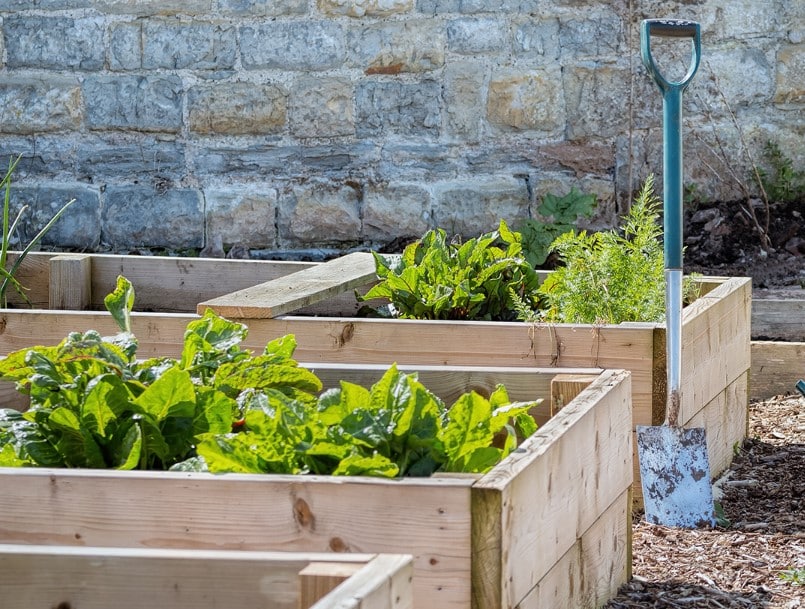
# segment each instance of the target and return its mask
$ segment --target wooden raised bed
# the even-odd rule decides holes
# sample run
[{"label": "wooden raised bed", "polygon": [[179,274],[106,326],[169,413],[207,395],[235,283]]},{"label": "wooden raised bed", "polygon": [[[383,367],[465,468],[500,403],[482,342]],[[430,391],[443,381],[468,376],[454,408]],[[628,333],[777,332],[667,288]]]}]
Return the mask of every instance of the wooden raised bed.
[{"label": "wooden raised bed", "polygon": [[[271,300],[279,290],[257,285],[296,270],[314,269],[314,264],[179,258],[84,255],[85,271],[53,271],[54,266],[77,263],[41,253],[27,264],[20,276],[36,303],[43,306],[51,293],[55,302],[65,299],[64,286],[82,293],[89,309],[102,309],[104,296],[113,289],[116,276],[122,273],[134,283],[138,310],[177,310],[184,306],[185,313],[138,313],[133,320],[141,355],[179,355],[185,326],[199,307],[211,305],[228,314],[238,307],[250,330],[245,346],[260,351],[269,339],[291,333],[298,339],[297,359],[314,364],[320,362],[527,367],[608,368],[631,370],[634,425],[658,425],[664,421],[666,403],[665,324],[637,323],[614,325],[528,324],[520,323],[365,319],[352,317],[358,305],[350,291],[338,295],[337,282],[321,284],[323,273],[315,271],[319,283],[299,279],[297,289],[287,279],[273,285],[282,289],[282,298]],[[701,296],[683,311],[681,425],[706,427],[710,465],[714,477],[730,464],[734,445],[746,435],[750,364],[751,281],[747,278],[704,277],[701,281]],[[0,354],[30,345],[33,339],[46,344],[56,343],[70,331],[96,329],[107,335],[118,330],[107,313],[86,311],[1,310]],[[294,314],[269,318],[281,300],[314,303]],[[354,268],[339,271],[352,279],[367,267],[359,258]],[[58,276],[83,274],[91,285],[77,281],[56,281]],[[640,503],[641,485],[635,484],[636,501]],[[640,479],[635,453],[635,480]],[[240,290],[239,299],[225,296]]]},{"label": "wooden raised bed", "polygon": [[29,545],[0,545],[0,595],[4,609],[30,609],[34,607],[73,607],[77,609],[141,609],[145,607],[180,609],[212,609],[220,607],[236,607],[240,609],[413,609],[412,558],[407,555],[335,555],[331,554],[202,550],[187,550]]},{"label": "wooden raised bed", "polygon": [[[414,606],[418,609],[596,608],[605,602],[629,576],[632,466],[630,373],[621,371],[592,372],[578,396],[559,400],[565,405],[508,457],[486,475],[451,475],[393,480],[361,477],[295,476],[0,468],[0,543],[157,548],[315,552],[402,553],[414,556]],[[421,377],[434,392],[445,398],[473,387],[483,392],[497,381],[508,382],[513,400],[548,395],[556,370],[524,369],[499,370],[422,370]],[[325,376],[357,380],[379,374],[379,367],[348,365],[339,370],[323,366],[316,370]],[[574,376],[568,380],[569,387],[580,384]]]}]

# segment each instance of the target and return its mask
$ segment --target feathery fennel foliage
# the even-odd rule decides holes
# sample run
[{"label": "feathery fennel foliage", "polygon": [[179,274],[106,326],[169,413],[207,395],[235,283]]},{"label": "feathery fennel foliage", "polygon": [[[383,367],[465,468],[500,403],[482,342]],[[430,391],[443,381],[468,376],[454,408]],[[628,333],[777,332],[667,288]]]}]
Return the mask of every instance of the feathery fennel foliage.
[{"label": "feathery fennel foliage", "polygon": [[[557,268],[541,285],[539,291],[545,306],[543,317],[545,321],[564,323],[602,323],[615,324],[627,321],[663,321],[665,313],[664,259],[661,227],[658,223],[661,202],[654,193],[653,176],[649,176],[624,220],[620,231],[567,233],[554,240],[552,247],[564,262],[564,266]],[[691,294],[691,282],[686,279],[686,293]]]}]

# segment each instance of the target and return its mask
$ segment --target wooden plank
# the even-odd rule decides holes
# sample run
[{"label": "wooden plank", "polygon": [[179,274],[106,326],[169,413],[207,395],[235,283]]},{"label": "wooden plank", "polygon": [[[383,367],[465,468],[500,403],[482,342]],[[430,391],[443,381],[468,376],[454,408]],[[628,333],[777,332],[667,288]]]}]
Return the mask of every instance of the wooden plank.
[{"label": "wooden plank", "polygon": [[381,479],[376,478],[258,475],[241,474],[221,475],[171,472],[36,469],[32,468],[0,468],[0,543],[80,545],[123,547],[292,551],[307,552],[405,553],[414,556],[414,596],[418,609],[466,609],[470,602],[471,541],[470,490],[475,478]]},{"label": "wooden plank", "polygon": [[751,341],[751,369],[749,394],[752,399],[768,399],[776,395],[794,394],[797,380],[805,378],[805,342],[789,342]]},{"label": "wooden plank", "polygon": [[628,490],[621,494],[591,526],[580,537],[518,605],[518,609],[598,609],[617,593],[618,588],[629,579],[628,573],[631,563],[629,537],[631,526],[631,498]]},{"label": "wooden plank", "polygon": [[632,422],[628,371],[604,371],[601,376],[520,447],[519,451],[479,480],[473,488],[473,609],[494,609],[517,606],[607,508],[633,484]]},{"label": "wooden plank", "polygon": [[309,564],[299,572],[299,584],[300,590],[299,609],[308,609],[327,595],[340,584],[358,572],[362,566],[361,564],[327,561],[316,561]]},{"label": "wooden plank", "polygon": [[[249,609],[299,609],[299,572],[312,560],[328,560],[352,567],[359,574],[361,567],[375,559],[372,555],[331,556],[323,553],[310,554],[296,553],[167,549],[79,547],[27,545],[0,545],[0,568],[4,574],[0,581],[0,592],[4,609],[28,609],[32,607],[74,607],[84,609],[139,609],[143,607],[170,607],[174,609],[211,609],[222,606]],[[328,597],[318,607],[337,607]],[[411,557],[401,557],[398,569]],[[395,567],[394,563],[386,562],[386,568]]]},{"label": "wooden plank", "polygon": [[749,371],[728,385],[725,389],[706,405],[685,425],[690,428],[701,427],[707,430],[706,438],[711,476],[716,477],[730,465],[735,455],[735,449],[746,437],[748,430],[748,393]]},{"label": "wooden plank", "polygon": [[91,300],[91,256],[83,254],[57,255],[49,259],[49,308],[53,309],[84,310],[89,308]]},{"label": "wooden plank", "polygon": [[805,291],[797,290],[804,293],[799,299],[752,299],[752,336],[753,340],[805,342]]},{"label": "wooden plank", "polygon": [[411,557],[406,555],[379,554],[352,577],[342,583],[323,600],[310,609],[413,609],[415,605],[412,584],[414,569]]},{"label": "wooden plank", "polygon": [[577,396],[597,378],[599,374],[562,373],[557,375],[551,379],[550,388],[550,411],[551,417]]},{"label": "wooden plank", "polygon": [[208,308],[225,317],[239,319],[270,318],[285,314],[364,285],[377,279],[374,257],[369,252],[356,252],[284,277],[199,303],[196,312],[201,315]]}]

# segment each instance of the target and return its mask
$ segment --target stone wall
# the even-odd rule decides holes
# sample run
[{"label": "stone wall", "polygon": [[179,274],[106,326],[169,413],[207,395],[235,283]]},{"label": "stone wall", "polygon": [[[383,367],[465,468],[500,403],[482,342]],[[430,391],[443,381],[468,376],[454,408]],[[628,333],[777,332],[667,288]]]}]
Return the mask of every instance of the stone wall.
[{"label": "stone wall", "polygon": [[[759,158],[763,142],[772,138],[797,163],[804,162],[805,4],[798,0],[696,0],[632,2],[615,0],[0,0],[2,71],[0,82],[0,155],[22,155],[11,197],[14,205],[32,205],[21,226],[28,237],[69,197],[78,200],[48,236],[50,244],[91,250],[145,247],[200,248],[217,239],[263,252],[376,245],[438,226],[466,236],[532,215],[543,194],[564,194],[572,187],[599,195],[598,225],[611,223],[648,172],[661,173],[661,98],[639,60],[638,25],[644,17],[692,18],[702,23],[704,61],[685,99],[686,179],[703,198],[741,197],[740,180],[749,183],[746,149]],[[687,65],[688,45],[678,63]]]}]

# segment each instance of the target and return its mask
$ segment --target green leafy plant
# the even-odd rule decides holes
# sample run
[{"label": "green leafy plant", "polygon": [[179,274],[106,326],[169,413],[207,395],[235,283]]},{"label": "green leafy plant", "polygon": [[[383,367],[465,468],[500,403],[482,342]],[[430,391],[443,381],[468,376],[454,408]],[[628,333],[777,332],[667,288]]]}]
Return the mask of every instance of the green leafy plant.
[{"label": "green leafy plant", "polygon": [[[567,233],[557,238],[552,246],[563,262],[540,286],[539,293],[545,302],[544,319],[553,322],[578,323],[620,323],[626,321],[661,321],[664,316],[664,264],[661,227],[657,222],[661,205],[653,190],[653,176],[649,176],[618,231]],[[688,278],[686,282],[686,292],[690,298],[693,285]]]},{"label": "green leafy plant", "polygon": [[764,155],[770,166],[770,172],[760,167],[757,172],[760,184],[771,202],[786,203],[805,200],[805,171],[796,170],[793,165],[793,161],[783,153],[776,142],[768,141],[764,147]]},{"label": "green leafy plant", "polygon": [[21,251],[10,268],[7,268],[8,256],[11,246],[13,237],[20,220],[29,207],[26,205],[22,206],[13,221],[10,221],[10,199],[11,177],[19,162],[21,157],[19,156],[15,159],[10,160],[5,176],[0,181],[0,187],[4,192],[2,216],[2,232],[0,244],[0,305],[4,308],[8,306],[7,295],[9,287],[13,287],[23,300],[30,305],[30,301],[25,294],[25,289],[15,276],[19,268],[28,254],[38,243],[69,207],[74,203],[75,199],[69,201],[59,209],[56,213]]},{"label": "green leafy plant", "polygon": [[[206,436],[199,444],[198,451],[204,462],[196,462],[199,468],[215,472],[300,473],[384,476],[427,476],[437,471],[466,472],[485,472],[515,448],[517,430],[527,437],[537,428],[527,411],[534,403],[511,404],[503,387],[497,387],[488,400],[474,392],[464,394],[449,408],[418,381],[415,374],[405,374],[393,366],[369,389],[342,380],[340,387],[325,392],[314,406],[275,392],[266,393],[261,400],[246,400],[242,430],[238,433]],[[497,447],[494,440],[502,431],[504,436]]]},{"label": "green leafy plant", "polygon": [[551,251],[551,245],[557,237],[565,233],[575,230],[576,223],[580,217],[590,217],[596,205],[596,197],[592,194],[585,194],[572,187],[569,193],[563,196],[548,194],[544,196],[537,210],[546,221],[530,218],[523,221],[516,229],[522,234],[522,245],[525,257],[532,266],[537,267],[544,265]]},{"label": "green leafy plant", "polygon": [[0,361],[0,376],[30,396],[30,408],[23,413],[8,409],[0,410],[0,466],[24,466],[161,469],[396,476],[428,475],[436,471],[485,472],[515,448],[517,433],[528,436],[537,428],[528,411],[536,402],[511,404],[503,387],[497,387],[488,400],[475,393],[463,394],[450,409],[418,382],[415,374],[401,374],[394,365],[370,390],[348,382],[319,396],[323,385],[316,375],[291,359],[297,343],[291,334],[269,342],[261,354],[253,355],[239,346],[247,333],[246,326],[220,318],[211,310],[187,325],[181,358],[136,359],[137,341],[130,329],[135,290],[125,278],[119,276],[116,288],[104,302],[122,332],[105,338],[94,331],[72,333],[56,347],[39,346],[14,352]]},{"label": "green leafy plant", "polygon": [[474,320],[516,320],[512,292],[532,304],[539,281],[534,268],[524,258],[519,233],[512,232],[502,220],[498,229],[461,243],[450,242],[443,229],[428,231],[420,240],[407,246],[400,257],[391,258],[374,252],[379,283],[358,300],[384,298],[390,301],[399,317],[423,319]]},{"label": "green leafy plant", "polygon": [[[313,373],[301,368],[289,357],[294,341],[289,337],[268,343],[264,354],[255,358],[237,346],[246,335],[246,326],[222,319],[210,311],[187,326],[181,359],[159,358],[136,361],[137,342],[130,328],[130,314],[134,300],[133,288],[125,278],[119,277],[115,291],[106,298],[106,305],[123,332],[105,339],[94,331],[72,333],[57,346],[40,346],[13,352],[0,361],[0,374],[4,380],[16,381],[18,389],[30,396],[30,407],[24,414],[10,409],[0,410],[0,465],[21,465],[134,469],[163,469],[194,455],[194,446],[201,434],[230,432],[239,408],[236,399],[238,386],[257,382],[248,377],[258,362],[271,368],[260,380],[261,387],[272,387],[294,396],[321,390],[321,383]],[[239,376],[232,368],[241,363],[250,367]],[[214,372],[225,370],[220,378]]]},{"label": "green leafy plant", "polygon": [[786,581],[798,586],[805,586],[805,568],[800,568],[796,569],[788,569],[783,571],[778,574],[778,577],[782,580]]}]

